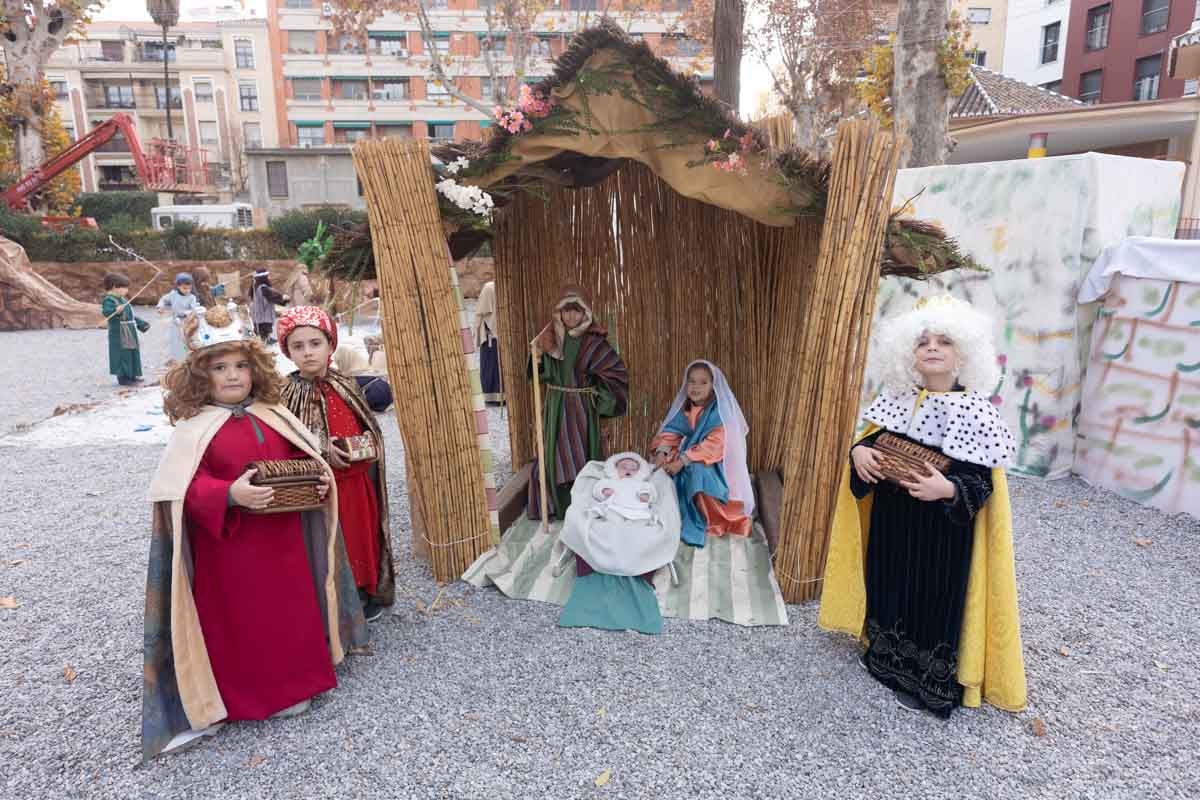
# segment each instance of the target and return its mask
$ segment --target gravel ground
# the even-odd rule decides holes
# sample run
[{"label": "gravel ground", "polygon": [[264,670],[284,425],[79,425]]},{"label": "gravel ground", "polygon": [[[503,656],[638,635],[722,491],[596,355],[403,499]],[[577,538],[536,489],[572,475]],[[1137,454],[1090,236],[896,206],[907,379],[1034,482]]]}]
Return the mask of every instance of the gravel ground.
[{"label": "gravel ground", "polygon": [[[385,419],[400,592],[395,614],[374,625],[374,654],[350,659],[339,672],[340,685],[297,719],[235,724],[196,748],[138,767],[143,593],[149,507],[143,498],[159,447],[0,449],[8,462],[0,480],[0,593],[21,603],[0,615],[0,798],[134,797],[675,798],[785,797],[1190,798],[1200,796],[1196,740],[1200,725],[1200,681],[1193,651],[1200,637],[1199,522],[1187,517],[1170,517],[1073,480],[1050,483],[1014,481],[1013,496],[1030,708],[1017,716],[989,709],[959,712],[948,722],[905,712],[855,664],[853,643],[815,628],[816,605],[793,606],[791,627],[761,630],[667,620],[663,637],[555,628],[556,607],[514,601],[458,583],[439,590],[423,566],[405,557],[410,549],[401,447],[394,418]],[[0,334],[3,413],[21,420],[38,419],[61,402],[78,402],[106,391],[101,333]],[[40,364],[36,382],[22,366]]]}]

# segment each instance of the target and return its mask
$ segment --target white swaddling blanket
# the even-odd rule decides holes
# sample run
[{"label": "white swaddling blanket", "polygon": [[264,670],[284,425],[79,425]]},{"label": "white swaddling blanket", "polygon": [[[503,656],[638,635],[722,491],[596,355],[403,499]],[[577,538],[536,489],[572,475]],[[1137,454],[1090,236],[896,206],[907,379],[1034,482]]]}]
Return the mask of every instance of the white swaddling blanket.
[{"label": "white swaddling blanket", "polygon": [[[674,482],[666,473],[657,470],[648,478],[655,490],[650,503],[652,513],[647,520],[627,520],[618,512],[598,517],[592,510],[602,506],[604,501],[596,501],[592,495],[597,483],[607,479],[604,468],[606,462],[594,461],[588,463],[577,476],[572,489],[572,500],[565,517],[560,539],[565,546],[586,560],[596,571],[612,575],[635,576],[654,571],[672,562],[680,542],[681,520]],[[638,481],[627,481],[635,486]]]}]

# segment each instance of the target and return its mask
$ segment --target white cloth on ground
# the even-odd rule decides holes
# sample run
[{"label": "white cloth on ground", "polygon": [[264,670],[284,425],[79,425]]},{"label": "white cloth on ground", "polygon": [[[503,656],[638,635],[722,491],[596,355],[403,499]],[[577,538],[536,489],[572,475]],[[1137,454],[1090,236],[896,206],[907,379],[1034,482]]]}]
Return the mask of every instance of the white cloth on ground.
[{"label": "white cloth on ground", "polygon": [[648,481],[656,491],[650,505],[651,519],[628,520],[616,514],[599,520],[591,513],[597,502],[592,498],[597,483],[606,479],[603,462],[593,460],[579,472],[572,489],[572,501],[567,511],[560,536],[561,543],[589,563],[594,570],[611,575],[634,576],[655,571],[673,561],[680,542],[681,520],[672,478],[662,471],[654,471]]}]

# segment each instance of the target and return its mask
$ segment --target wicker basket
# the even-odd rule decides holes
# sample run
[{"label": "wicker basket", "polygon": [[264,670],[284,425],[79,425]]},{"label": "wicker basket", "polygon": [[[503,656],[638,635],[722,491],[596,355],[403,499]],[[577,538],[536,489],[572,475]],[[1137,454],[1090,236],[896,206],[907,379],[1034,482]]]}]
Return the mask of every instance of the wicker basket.
[{"label": "wicker basket", "polygon": [[877,453],[880,469],[887,480],[894,483],[913,482],[927,471],[924,467],[930,467],[945,475],[951,464],[951,459],[942,453],[889,433],[885,433],[876,438],[873,448]]},{"label": "wicker basket", "polygon": [[266,460],[255,461],[247,466],[258,471],[251,481],[251,485],[271,487],[275,491],[271,503],[263,509],[246,509],[252,513],[261,514],[287,513],[319,509],[325,507],[320,495],[321,477],[325,472],[322,463],[312,458],[292,459]]}]

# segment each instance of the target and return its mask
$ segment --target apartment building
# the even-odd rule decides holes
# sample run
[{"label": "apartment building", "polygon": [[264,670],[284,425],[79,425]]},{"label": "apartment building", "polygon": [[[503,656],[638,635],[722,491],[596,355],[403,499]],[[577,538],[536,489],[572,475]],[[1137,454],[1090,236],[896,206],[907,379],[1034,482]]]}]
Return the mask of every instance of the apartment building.
[{"label": "apartment building", "polygon": [[[276,96],[277,137],[284,146],[309,147],[347,145],[364,136],[427,136],[434,139],[479,138],[490,122],[487,115],[452,97],[448,89],[431,79],[426,44],[431,44],[449,65],[448,72],[458,90],[475,98],[492,97],[491,76],[481,48],[488,46],[499,77],[511,85],[514,73],[511,44],[502,33],[486,41],[485,13],[479,0],[432,0],[430,18],[436,32],[433,43],[424,42],[415,15],[386,14],[372,24],[364,41],[351,36],[337,36],[330,25],[330,8],[318,0],[267,0],[274,57],[271,71],[282,90]],[[552,59],[561,53],[571,34],[592,22],[599,7],[597,0],[551,0],[535,26],[537,36],[527,68],[526,83],[549,73]],[[669,33],[680,12],[622,15],[618,2],[608,13],[680,67],[711,81],[711,60],[700,58],[701,44]]]},{"label": "apartment building", "polygon": [[[46,67],[46,77],[56,91],[61,115],[72,138],[77,138],[118,111],[134,118],[140,139],[167,138],[167,116],[170,112],[174,140],[206,149],[211,168],[212,196],[189,198],[198,202],[227,202],[244,190],[249,171],[244,152],[249,147],[278,146],[274,83],[270,77],[271,50],[267,22],[260,19],[240,19],[215,22],[183,22],[169,30],[165,50],[161,30],[149,22],[95,22],[77,42],[66,44],[53,55]],[[83,191],[134,189],[139,185],[128,145],[120,135],[80,163]],[[163,67],[165,58],[170,88],[164,86]]]},{"label": "apartment building", "polygon": [[1187,86],[1184,80],[1171,78],[1168,72],[1168,58],[1172,39],[1188,31],[1197,15],[1197,0],[1072,0],[1062,82],[1062,92],[1090,104],[1153,100],[1182,97],[1189,90],[1194,93],[1194,86]]},{"label": "apartment building", "polygon": [[1003,71],[1005,63],[1005,48],[1010,4],[1009,0],[951,0],[950,9],[957,12],[969,25],[970,34],[969,53],[975,65],[985,67],[995,72]]},{"label": "apartment building", "polygon": [[1064,66],[1071,6],[1070,0],[1009,0],[1009,13],[1004,45],[1005,53],[1004,74],[1022,82],[1056,92],[1060,91]]}]

